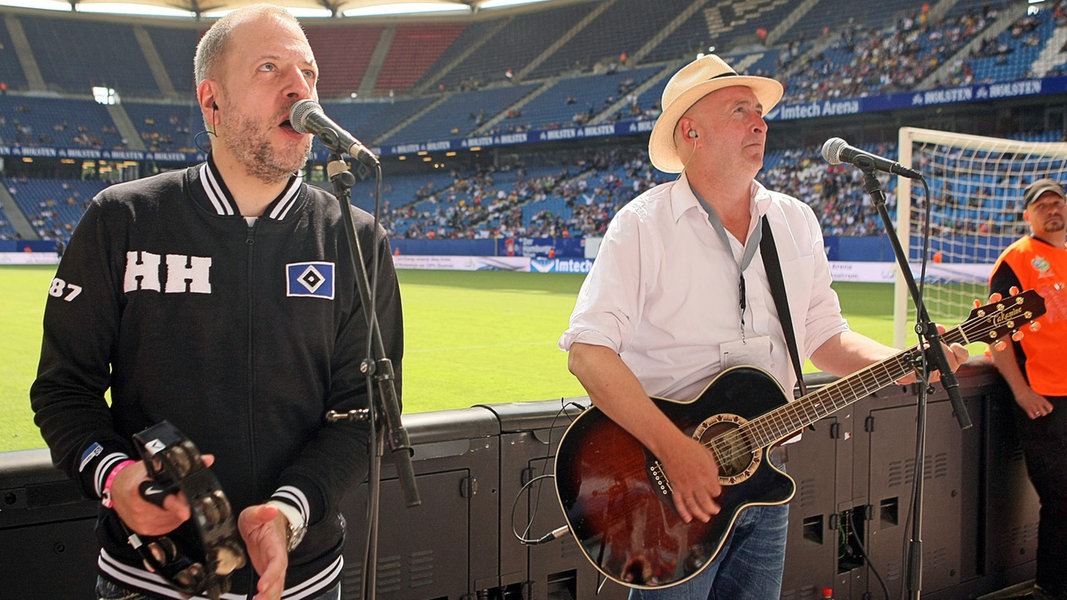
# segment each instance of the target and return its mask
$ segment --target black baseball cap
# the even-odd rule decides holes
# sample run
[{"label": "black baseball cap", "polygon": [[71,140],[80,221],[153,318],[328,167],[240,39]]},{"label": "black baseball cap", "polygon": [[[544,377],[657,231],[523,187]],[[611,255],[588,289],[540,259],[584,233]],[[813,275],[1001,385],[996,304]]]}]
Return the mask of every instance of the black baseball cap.
[{"label": "black baseball cap", "polygon": [[1023,197],[1024,203],[1024,207],[1028,207],[1033,202],[1047,192],[1053,192],[1063,199],[1067,200],[1067,196],[1062,185],[1058,182],[1050,178],[1042,178],[1033,182],[1025,189]]}]

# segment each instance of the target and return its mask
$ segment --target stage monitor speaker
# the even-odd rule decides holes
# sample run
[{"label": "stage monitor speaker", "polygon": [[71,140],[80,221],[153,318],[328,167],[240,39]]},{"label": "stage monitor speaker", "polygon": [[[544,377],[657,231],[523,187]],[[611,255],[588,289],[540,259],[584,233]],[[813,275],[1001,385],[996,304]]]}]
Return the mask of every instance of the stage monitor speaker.
[{"label": "stage monitor speaker", "polygon": [[[911,496],[916,468],[914,459],[916,410],[911,394],[903,394],[897,407],[891,397],[882,401],[888,408],[877,408],[872,404],[867,420],[872,424],[866,438],[855,440],[856,445],[867,441],[871,460],[868,503],[872,511],[866,548],[874,568],[880,571],[894,598],[907,586],[903,550],[911,536],[909,515],[913,508]],[[931,397],[927,410],[927,428],[923,475],[922,590],[927,593],[954,587],[961,582],[963,526],[965,522],[973,529],[975,516],[962,514],[963,477],[962,434],[946,396]],[[873,585],[875,579],[869,578],[868,584]]]},{"label": "stage monitor speaker", "polygon": [[[412,463],[421,506],[408,507],[389,451],[383,463],[379,518],[378,553],[375,595],[382,600],[456,600],[483,596],[482,590],[496,590],[499,572],[497,515],[499,510],[497,483],[499,468],[499,426],[493,414],[481,408],[404,415],[404,421],[414,453]],[[342,592],[344,600],[356,600],[363,597],[363,562],[367,532],[368,485],[364,482],[346,498],[341,507],[347,526]]]},{"label": "stage monitor speaker", "polygon": [[[627,597],[629,589],[613,581],[607,581],[587,559],[570,533],[542,545],[522,545],[512,533],[513,524],[521,532],[530,524],[527,538],[537,538],[566,524],[553,479],[543,479],[522,490],[523,486],[534,478],[553,473],[556,450],[560,440],[573,419],[590,404],[587,398],[556,401],[519,403],[489,407],[497,413],[501,426],[500,515],[502,535],[500,541],[502,591],[520,594],[525,600],[567,600],[573,598],[595,598],[599,600],[621,600]],[[513,517],[511,506],[517,495],[521,495]]]},{"label": "stage monitor speaker", "polygon": [[2,597],[23,598],[90,599],[94,597],[95,568],[98,549],[94,530],[99,503],[82,497],[72,481],[52,466],[48,452],[43,450],[0,453],[0,579],[3,583]]},{"label": "stage monitor speaker", "polygon": [[838,540],[835,516],[839,492],[851,489],[851,443],[842,439],[841,427],[852,421],[850,409],[815,422],[813,430],[805,430],[801,440],[784,448],[784,452],[789,456],[784,469],[794,480],[797,487],[795,497],[790,501],[787,549],[781,596],[783,600],[795,600],[820,597],[822,589],[836,587]]}]

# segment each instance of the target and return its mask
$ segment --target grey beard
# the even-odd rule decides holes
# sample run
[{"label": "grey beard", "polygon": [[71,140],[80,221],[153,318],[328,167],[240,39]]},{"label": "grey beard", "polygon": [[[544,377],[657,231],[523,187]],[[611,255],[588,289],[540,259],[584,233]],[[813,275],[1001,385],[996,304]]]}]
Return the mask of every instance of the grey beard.
[{"label": "grey beard", "polygon": [[262,141],[255,146],[239,154],[247,173],[265,183],[270,184],[285,180],[301,169],[305,165],[310,154],[310,147],[298,165],[283,165],[276,162],[273,157],[273,153],[270,143],[266,141]]}]

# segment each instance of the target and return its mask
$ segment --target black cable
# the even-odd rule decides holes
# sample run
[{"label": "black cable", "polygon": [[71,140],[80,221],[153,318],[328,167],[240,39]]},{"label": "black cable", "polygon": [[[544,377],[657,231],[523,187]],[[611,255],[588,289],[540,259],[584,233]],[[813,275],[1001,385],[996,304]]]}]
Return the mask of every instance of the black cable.
[{"label": "black cable", "polygon": [[881,576],[867,552],[854,527],[848,527],[850,537],[852,537],[860,551],[860,553],[864,558],[870,570],[878,581],[883,591],[884,597],[888,600],[890,595],[887,585]]},{"label": "black cable", "polygon": [[[537,538],[528,538],[529,533],[539,509],[540,496],[539,492],[531,511],[525,530],[520,534],[515,527],[514,519],[517,506],[523,491],[529,488],[536,482],[555,477],[555,473],[541,475],[533,478],[522,486],[513,500],[510,519],[513,534],[522,545],[540,545],[560,538],[570,530],[569,525],[563,525]],[[564,402],[554,417],[549,429],[549,442],[544,461],[548,461],[552,449],[551,440],[551,431],[555,429],[556,423],[561,415],[567,415],[567,408],[578,408],[581,412],[588,408],[574,401]],[[599,596],[608,579],[598,569],[595,595]]]},{"label": "black cable", "polygon": [[524,532],[520,534],[515,527],[515,514],[519,499],[522,497],[522,492],[536,482],[546,479],[554,479],[555,474],[545,474],[533,478],[522,486],[517,494],[515,495],[511,509],[511,524],[513,534],[519,542],[525,545],[535,545],[542,544],[562,536],[570,528],[567,526],[563,526],[552,531],[538,538],[527,538],[533,522],[536,511],[531,511],[531,515]]},{"label": "black cable", "polygon": [[[536,495],[525,529],[520,534],[515,526],[515,515],[519,500],[525,490],[529,489],[534,483],[547,479],[554,479],[555,474],[544,474],[530,479],[522,486],[513,499],[510,518],[513,534],[519,542],[525,545],[536,545],[546,543],[563,536],[569,529],[568,525],[561,526],[538,538],[528,538],[540,507],[540,486]],[[567,412],[568,408],[575,407],[585,411],[585,408],[576,402],[572,401],[563,403],[551,422],[549,429],[549,439],[544,457],[546,464],[550,458],[553,447],[551,443],[551,431],[555,429],[557,423],[561,416],[570,416]]]}]

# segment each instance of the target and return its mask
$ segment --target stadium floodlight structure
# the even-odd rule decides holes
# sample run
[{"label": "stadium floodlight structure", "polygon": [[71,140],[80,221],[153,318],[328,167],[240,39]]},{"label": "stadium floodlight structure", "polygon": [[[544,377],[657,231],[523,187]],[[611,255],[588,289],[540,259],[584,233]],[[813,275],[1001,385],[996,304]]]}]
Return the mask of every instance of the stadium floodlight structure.
[{"label": "stadium floodlight structure", "polygon": [[[921,183],[902,177],[897,178],[897,232],[918,283],[923,251],[923,232],[929,213],[930,239],[924,302],[931,320],[951,328],[966,319],[976,299],[987,301],[988,277],[998,255],[1006,246],[1030,230],[1023,219],[1022,195],[1026,184],[1046,176],[1067,183],[1067,142],[1029,142],[908,127],[899,129],[899,163],[921,171],[930,188],[929,208]],[[894,293],[894,345],[903,348],[914,329],[915,310],[903,276],[897,272]]]}]

